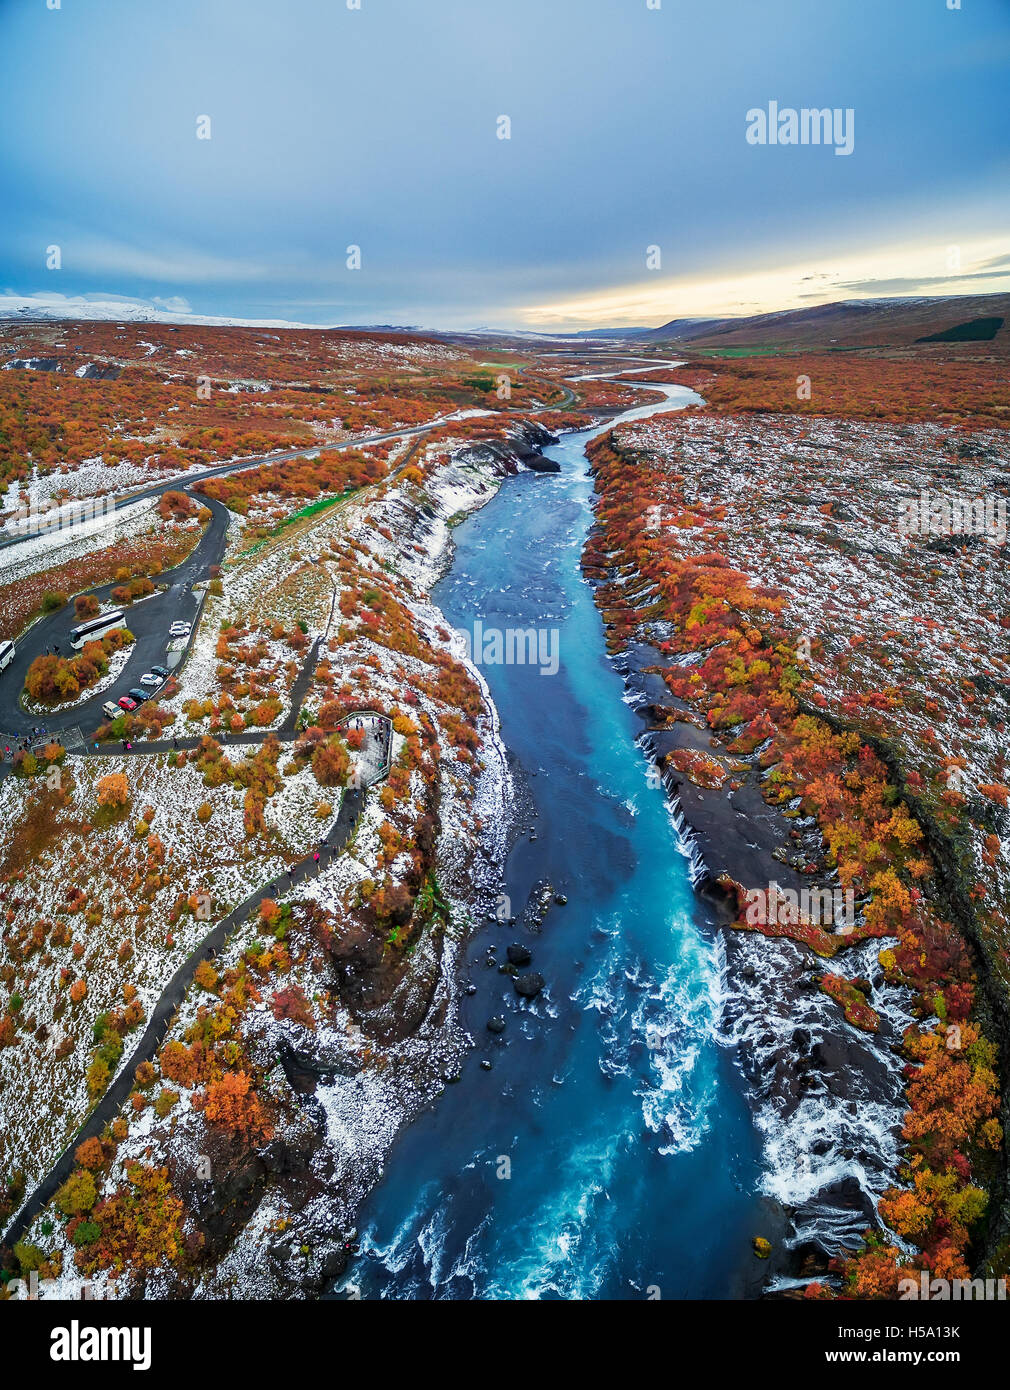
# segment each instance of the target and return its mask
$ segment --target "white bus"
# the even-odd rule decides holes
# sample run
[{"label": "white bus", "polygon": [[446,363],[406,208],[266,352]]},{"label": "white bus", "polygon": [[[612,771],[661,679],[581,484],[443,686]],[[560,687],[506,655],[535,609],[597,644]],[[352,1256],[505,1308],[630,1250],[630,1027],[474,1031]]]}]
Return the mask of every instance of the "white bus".
[{"label": "white bus", "polygon": [[87,621],[72,629],[70,635],[70,644],[73,649],[80,650],[87,642],[99,640],[108,630],[119,627],[125,627],[125,618],[122,610],[114,610]]},{"label": "white bus", "polygon": [[15,654],[15,648],[13,642],[6,640],[0,641],[0,671],[6,668],[14,658]]}]

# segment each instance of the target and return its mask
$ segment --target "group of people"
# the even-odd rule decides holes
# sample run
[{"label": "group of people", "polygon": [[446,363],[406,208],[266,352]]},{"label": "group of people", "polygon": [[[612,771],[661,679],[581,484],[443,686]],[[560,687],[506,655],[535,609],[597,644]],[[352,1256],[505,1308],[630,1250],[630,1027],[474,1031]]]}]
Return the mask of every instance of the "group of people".
[{"label": "group of people", "polygon": [[11,761],[16,752],[30,752],[34,746],[38,746],[51,738],[55,740],[57,735],[49,736],[46,726],[32,726],[30,736],[20,737],[14,736],[4,742],[3,751],[3,761]]},{"label": "group of people", "polygon": [[31,751],[32,743],[29,739],[23,739],[18,741],[14,747],[7,743],[4,748],[4,761],[11,760],[17,751],[27,752]]}]

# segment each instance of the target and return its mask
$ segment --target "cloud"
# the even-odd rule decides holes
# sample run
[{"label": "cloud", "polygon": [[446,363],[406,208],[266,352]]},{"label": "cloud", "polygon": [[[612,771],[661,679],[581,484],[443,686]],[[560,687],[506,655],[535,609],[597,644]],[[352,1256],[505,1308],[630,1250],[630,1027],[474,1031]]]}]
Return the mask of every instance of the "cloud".
[{"label": "cloud", "polygon": [[1005,248],[1006,236],[993,236],[964,243],[960,248],[961,271],[942,274],[947,248],[932,241],[876,245],[839,257],[836,250],[825,249],[819,266],[813,256],[800,264],[787,262],[719,277],[665,280],[608,289],[594,295],[529,305],[521,321],[531,328],[560,330],[624,323],[660,324],[675,318],[702,317],[768,312],[859,295],[870,296],[979,293],[982,286],[990,292],[1010,291],[1010,266]]},{"label": "cloud", "polygon": [[192,311],[190,304],[186,299],[180,296],[165,298],[158,296],[153,296],[151,302],[154,306],[174,314],[191,315]]},{"label": "cloud", "polygon": [[244,283],[260,280],[266,275],[265,263],[204,252],[190,247],[147,248],[112,239],[84,236],[78,240],[67,238],[61,245],[64,269],[96,276],[111,276],[182,285]]},{"label": "cloud", "polygon": [[836,283],[835,289],[878,295],[928,293],[926,292],[949,294],[958,292],[953,286],[989,279],[1010,281],[1010,262],[1003,269],[927,277],[898,277],[887,279],[874,278]]},{"label": "cloud", "polygon": [[86,294],[76,296],[47,292],[20,294],[12,290],[0,291],[0,318],[106,320],[180,322],[197,325],[235,325],[253,327],[280,327],[313,328],[321,325],[292,322],[286,319],[253,319],[193,314],[187,301],[179,297],[146,299],[109,293]]}]

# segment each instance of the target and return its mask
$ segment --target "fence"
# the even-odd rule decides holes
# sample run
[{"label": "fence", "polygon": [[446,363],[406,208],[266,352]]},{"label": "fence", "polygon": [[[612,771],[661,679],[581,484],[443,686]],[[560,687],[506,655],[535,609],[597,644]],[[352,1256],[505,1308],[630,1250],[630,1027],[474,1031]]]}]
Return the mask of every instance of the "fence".
[{"label": "fence", "polygon": [[67,752],[81,754],[87,752],[87,744],[79,726],[72,727],[44,734],[25,733],[17,734],[0,732],[0,762],[12,762],[14,755],[19,749],[26,749],[36,754],[50,744],[55,743],[61,745]]},{"label": "fence", "polygon": [[349,727],[355,720],[361,721],[370,719],[378,721],[384,734],[384,747],[382,764],[378,770],[369,780],[369,786],[383,780],[388,776],[391,765],[392,735],[392,725],[389,717],[372,710],[356,711],[338,722],[337,729]]}]

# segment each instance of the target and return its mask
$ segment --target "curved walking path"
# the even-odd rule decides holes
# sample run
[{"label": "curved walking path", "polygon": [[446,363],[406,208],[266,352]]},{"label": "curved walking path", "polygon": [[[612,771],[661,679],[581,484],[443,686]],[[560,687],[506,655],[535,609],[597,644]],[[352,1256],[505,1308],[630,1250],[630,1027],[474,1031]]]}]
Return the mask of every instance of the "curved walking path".
[{"label": "curved walking path", "polygon": [[[304,856],[292,868],[264,884],[217,923],[176,970],[155,1005],[139,1042],[51,1169],[31,1193],[0,1239],[0,1246],[10,1247],[24,1236],[26,1230],[76,1168],[75,1151],[84,1140],[102,1135],[135,1087],[135,1073],[140,1064],[151,1059],[164,1040],[176,1012],[183,1001],[199,965],[219,952],[234,929],[254,915],[265,899],[275,899],[304,881],[315,877],[341,853],[353,833],[366,801],[367,786],[345,790],[336,818],[316,848]],[[135,748],[132,752],[160,751],[173,745],[169,743]],[[236,737],[235,742],[262,742],[269,734]],[[381,780],[388,768],[388,752],[377,780]],[[347,717],[374,717],[374,711],[364,711]],[[386,741],[391,745],[391,725],[386,721]],[[198,739],[184,741],[189,746],[196,746]]]}]

